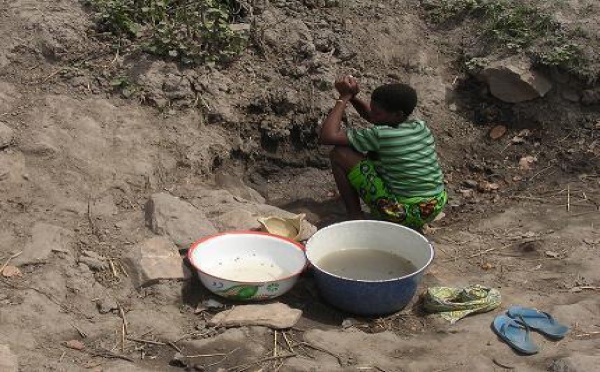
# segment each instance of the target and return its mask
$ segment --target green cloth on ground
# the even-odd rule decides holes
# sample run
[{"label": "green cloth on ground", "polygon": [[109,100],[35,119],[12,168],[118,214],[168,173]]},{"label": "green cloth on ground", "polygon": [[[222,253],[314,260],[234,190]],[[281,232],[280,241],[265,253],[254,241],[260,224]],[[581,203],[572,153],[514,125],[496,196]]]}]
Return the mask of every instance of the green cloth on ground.
[{"label": "green cloth on ground", "polygon": [[481,313],[490,311],[500,306],[501,302],[501,296],[498,290],[478,285],[466,287],[465,288],[435,287],[428,288],[424,296],[424,309],[430,313],[439,313],[443,319],[447,320],[453,323],[473,313]]},{"label": "green cloth on ground", "polygon": [[365,129],[348,129],[346,133],[352,147],[362,153],[374,152],[379,156],[374,162],[377,172],[381,177],[390,191],[398,197],[432,197],[438,195],[444,190],[443,176],[437,157],[433,135],[422,120],[412,120],[400,124],[396,127],[384,126],[375,126]]}]

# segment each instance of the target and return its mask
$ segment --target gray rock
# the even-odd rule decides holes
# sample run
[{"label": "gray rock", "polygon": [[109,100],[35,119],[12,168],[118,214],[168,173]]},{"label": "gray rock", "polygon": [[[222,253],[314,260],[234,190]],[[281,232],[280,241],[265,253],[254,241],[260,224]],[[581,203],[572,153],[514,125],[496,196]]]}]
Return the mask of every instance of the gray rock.
[{"label": "gray rock", "polygon": [[51,156],[55,154],[59,153],[60,150],[54,144],[50,143],[46,140],[41,139],[36,141],[20,144],[20,148],[23,153],[28,154],[39,156]]},{"label": "gray rock", "polygon": [[2,122],[0,122],[0,149],[7,147],[11,144],[12,144],[14,136],[14,132],[12,129]]},{"label": "gray rock", "polygon": [[301,310],[291,308],[287,305],[280,303],[273,303],[264,305],[243,305],[234,307],[233,309],[224,311],[217,314],[209,321],[209,324],[215,326],[233,327],[248,326],[264,326],[276,329],[285,329],[293,327],[298,321],[302,314]]},{"label": "gray rock", "polygon": [[298,107],[302,102],[299,96],[298,92],[292,89],[277,89],[270,93],[269,101],[271,108],[276,114],[280,115],[284,115],[292,111]]},{"label": "gray rock", "polygon": [[178,198],[165,193],[153,194],[146,206],[146,220],[151,230],[158,235],[168,235],[176,245],[182,248],[188,248],[195,241],[203,237],[210,235],[215,234],[217,231],[213,224],[207,219],[204,213],[196,208],[192,205]]},{"label": "gray rock", "polygon": [[169,362],[169,365],[174,367],[185,368],[188,366],[189,361],[184,355],[179,352],[176,352]]},{"label": "gray rock", "polygon": [[0,372],[18,372],[18,360],[16,355],[10,350],[9,346],[4,344],[0,344]]},{"label": "gray rock", "polygon": [[218,71],[214,71],[209,74],[200,76],[197,81],[198,86],[195,88],[198,90],[203,90],[211,95],[216,97],[221,96],[223,92],[225,93],[230,92],[231,88],[236,85],[230,78]]},{"label": "gray rock", "polygon": [[600,103],[600,89],[591,89],[587,90],[586,90],[582,92],[581,102],[585,105],[595,105]]},{"label": "gray rock", "polygon": [[559,359],[554,361],[552,365],[550,366],[549,371],[554,372],[585,372],[597,370],[600,365],[600,355],[586,355],[579,353],[575,353],[570,356],[565,358]]},{"label": "gray rock", "polygon": [[561,92],[561,94],[562,98],[570,102],[576,103],[580,101],[581,97],[578,92],[573,89],[569,88],[564,88]]},{"label": "gray rock", "polygon": [[23,265],[43,263],[48,259],[53,251],[62,252],[70,252],[70,246],[73,236],[73,232],[60,227],[44,223],[36,223],[32,228],[30,240],[23,249],[23,253],[10,262],[16,265]]},{"label": "gray rock", "polygon": [[278,22],[264,31],[264,39],[268,45],[284,48],[290,48],[299,45],[312,44],[313,40],[312,36],[308,27],[304,22],[298,19],[291,19],[286,22]]},{"label": "gray rock", "polygon": [[426,107],[442,105],[446,105],[446,98],[448,94],[449,88],[446,84],[442,76],[438,74],[433,73],[431,74],[414,74],[410,77],[409,82],[420,94],[420,107]]},{"label": "gray rock", "polygon": [[224,172],[216,173],[215,180],[216,184],[220,187],[228,191],[233,195],[246,200],[259,203],[265,203],[265,198],[260,195],[257,191],[247,186],[244,182],[239,176],[235,176]]},{"label": "gray rock", "polygon": [[227,100],[221,98],[210,100],[209,105],[208,120],[212,123],[234,123],[239,121],[239,117],[236,111],[235,107],[232,106],[231,100]]},{"label": "gray rock", "polygon": [[464,186],[469,188],[474,189],[478,187],[478,182],[474,180],[466,180],[462,182]]},{"label": "gray rock", "polygon": [[167,74],[164,78],[163,86],[163,90],[167,98],[171,100],[183,99],[188,98],[193,95],[191,85],[189,81],[186,77],[179,75],[171,74]]},{"label": "gray rock", "polygon": [[195,310],[195,313],[200,313],[206,310],[211,310],[224,308],[226,306],[225,305],[216,300],[212,299],[202,301],[200,304],[199,303]]},{"label": "gray rock", "polygon": [[105,314],[113,311],[118,309],[118,304],[116,300],[114,298],[110,297],[105,297],[100,299],[97,303],[98,310],[101,314]]},{"label": "gray rock", "polygon": [[244,209],[235,209],[217,216],[213,218],[213,222],[223,231],[238,230],[256,230],[261,228],[261,224],[257,221],[260,215]]},{"label": "gray rock", "polygon": [[357,324],[357,323],[356,319],[352,318],[347,318],[345,319],[344,319],[341,325],[344,329],[352,327]]},{"label": "gray rock", "polygon": [[512,57],[507,59],[494,62],[489,65],[482,70],[479,77],[488,84],[491,94],[502,101],[512,103],[517,103],[527,101],[544,96],[551,90],[552,86],[550,79],[540,72],[534,69],[529,61],[525,59]]},{"label": "gray rock", "polygon": [[190,273],[183,261],[176,246],[170,241],[163,237],[156,237],[147,240],[134,246],[125,258],[124,262],[130,268],[132,280],[136,287],[141,287],[153,284],[161,280],[182,280],[190,277]]}]

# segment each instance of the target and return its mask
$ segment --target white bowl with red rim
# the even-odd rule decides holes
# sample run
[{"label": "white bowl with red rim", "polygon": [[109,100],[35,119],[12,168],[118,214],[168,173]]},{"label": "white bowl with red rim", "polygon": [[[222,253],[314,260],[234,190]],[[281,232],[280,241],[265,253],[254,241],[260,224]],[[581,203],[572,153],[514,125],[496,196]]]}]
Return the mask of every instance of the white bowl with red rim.
[{"label": "white bowl with red rim", "polygon": [[290,290],[297,281],[299,276],[307,265],[307,259],[302,245],[290,239],[268,233],[251,231],[239,231],[222,233],[204,238],[192,244],[188,252],[188,258],[193,267],[197,270],[199,278],[205,287],[215,294],[232,300],[249,301],[268,300],[279,296]]}]

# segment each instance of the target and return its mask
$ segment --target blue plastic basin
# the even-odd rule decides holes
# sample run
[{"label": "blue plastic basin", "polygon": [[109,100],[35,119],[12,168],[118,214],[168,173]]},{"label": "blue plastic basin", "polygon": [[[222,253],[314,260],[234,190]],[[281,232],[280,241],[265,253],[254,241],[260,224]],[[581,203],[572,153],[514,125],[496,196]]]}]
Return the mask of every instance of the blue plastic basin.
[{"label": "blue plastic basin", "polygon": [[[360,220],[344,222],[332,225],[317,232],[306,244],[306,255],[314,270],[315,279],[320,292],[324,299],[332,305],[342,310],[355,314],[365,316],[375,316],[388,314],[399,311],[411,301],[423,276],[425,270],[432,262],[434,255],[433,247],[427,239],[416,231],[400,225],[388,222]],[[416,268],[414,273],[401,277],[380,281],[358,280],[339,276],[328,272],[319,267],[319,262],[324,256],[336,251],[355,248],[379,250],[395,254],[411,261]]]}]

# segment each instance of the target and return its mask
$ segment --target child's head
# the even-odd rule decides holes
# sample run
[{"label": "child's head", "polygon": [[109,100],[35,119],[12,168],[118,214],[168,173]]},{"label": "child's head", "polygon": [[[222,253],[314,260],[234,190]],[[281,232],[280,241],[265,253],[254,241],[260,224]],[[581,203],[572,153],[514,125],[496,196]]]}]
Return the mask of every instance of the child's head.
[{"label": "child's head", "polygon": [[383,85],[375,89],[371,96],[371,120],[374,124],[381,125],[389,125],[394,126],[399,124],[406,120],[411,114],[416,106],[417,102],[417,95],[415,90],[409,85],[398,83]]}]

